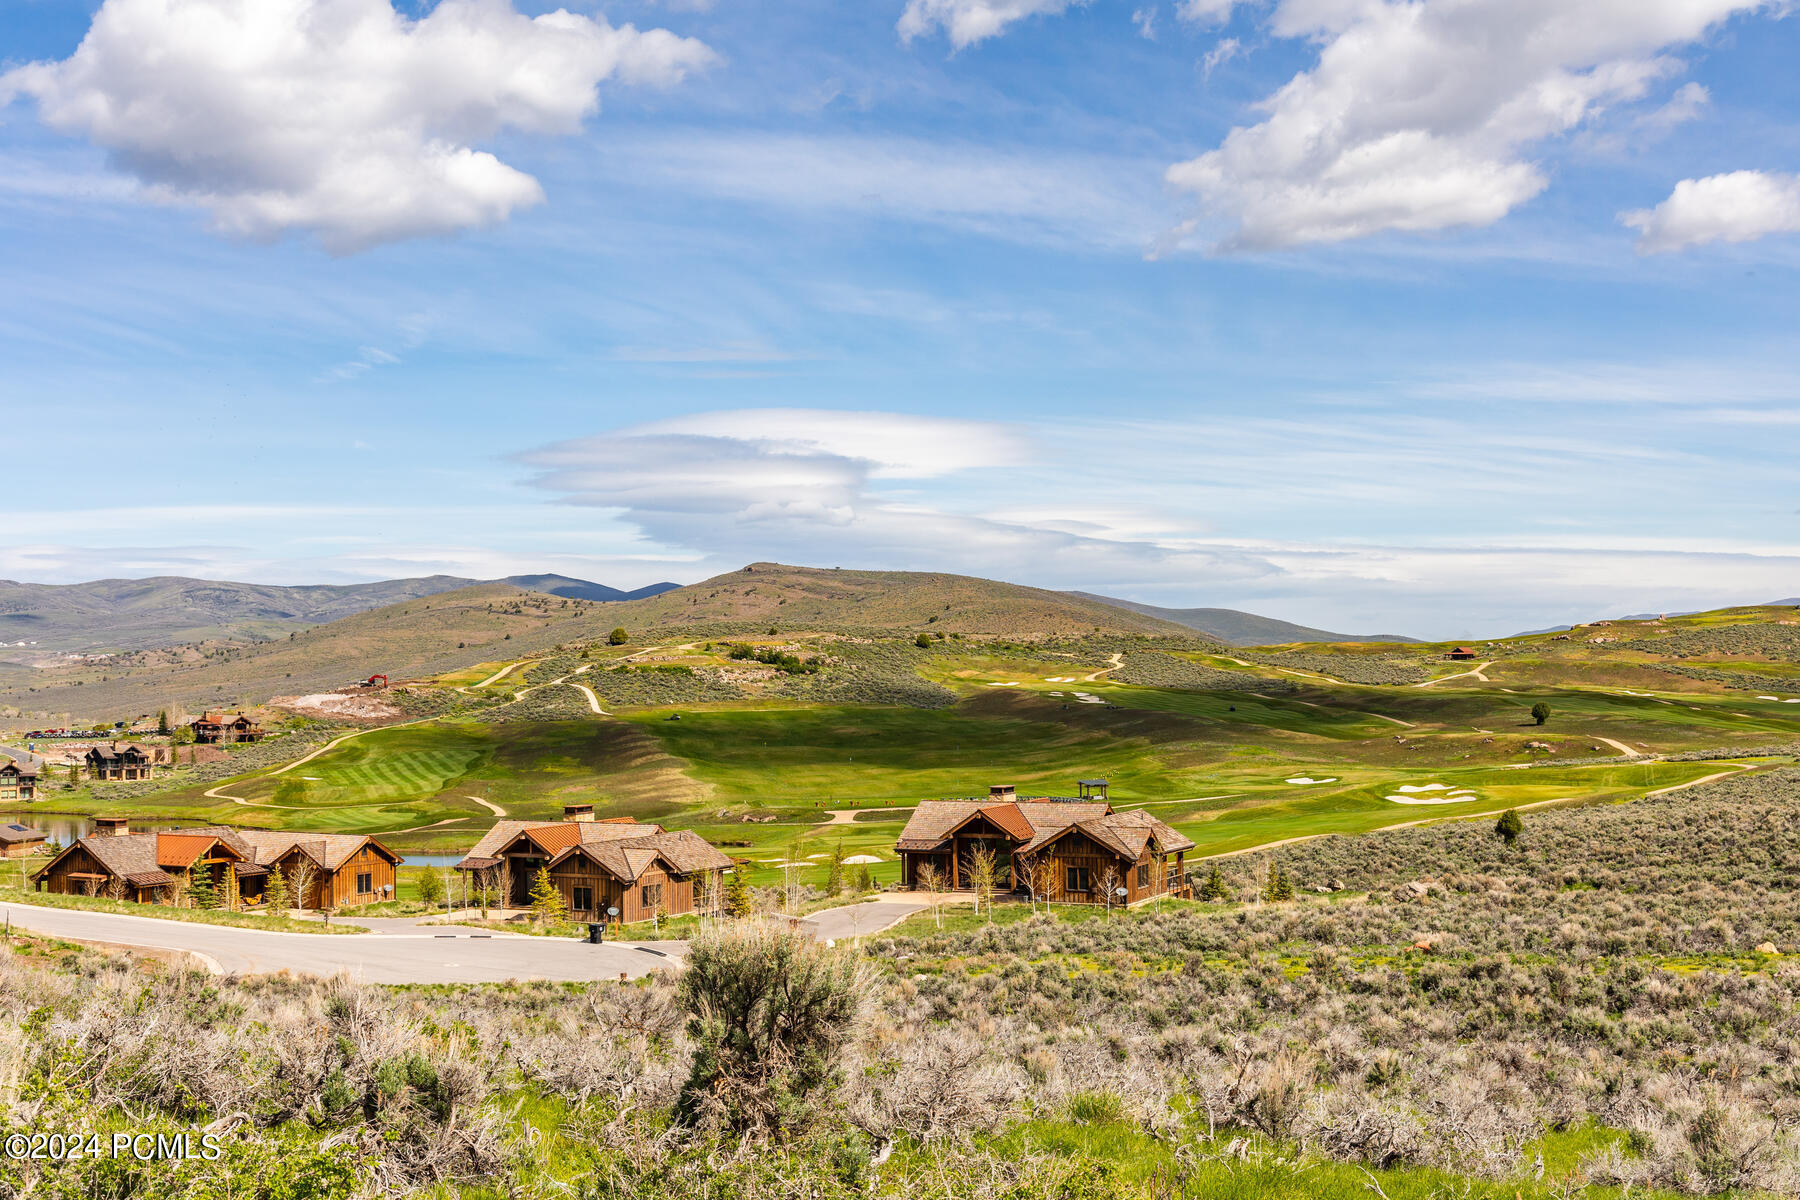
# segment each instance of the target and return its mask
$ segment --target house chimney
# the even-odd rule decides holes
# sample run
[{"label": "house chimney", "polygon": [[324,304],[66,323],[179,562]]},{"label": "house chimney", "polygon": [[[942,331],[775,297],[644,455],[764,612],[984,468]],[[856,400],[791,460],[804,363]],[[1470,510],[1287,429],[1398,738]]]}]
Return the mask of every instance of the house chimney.
[{"label": "house chimney", "polygon": [[1014,800],[1016,793],[1015,785],[990,785],[989,793],[991,799],[1005,801]]},{"label": "house chimney", "polygon": [[595,811],[593,803],[571,803],[564,806],[564,820],[572,822],[592,822],[595,818]]},{"label": "house chimney", "polygon": [[129,818],[124,816],[98,816],[93,819],[93,831],[96,836],[123,836],[129,833]]}]

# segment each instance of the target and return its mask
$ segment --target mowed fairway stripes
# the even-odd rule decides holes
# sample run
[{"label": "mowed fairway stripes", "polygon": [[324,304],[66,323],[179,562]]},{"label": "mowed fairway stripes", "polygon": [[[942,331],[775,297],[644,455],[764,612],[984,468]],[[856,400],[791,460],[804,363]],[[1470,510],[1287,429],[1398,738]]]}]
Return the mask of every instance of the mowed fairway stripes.
[{"label": "mowed fairway stripes", "polygon": [[330,803],[336,798],[330,792],[342,789],[343,799],[365,804],[372,800],[431,797],[465,774],[481,756],[477,750],[421,749],[362,757],[361,761],[324,768],[320,775],[319,802]]}]

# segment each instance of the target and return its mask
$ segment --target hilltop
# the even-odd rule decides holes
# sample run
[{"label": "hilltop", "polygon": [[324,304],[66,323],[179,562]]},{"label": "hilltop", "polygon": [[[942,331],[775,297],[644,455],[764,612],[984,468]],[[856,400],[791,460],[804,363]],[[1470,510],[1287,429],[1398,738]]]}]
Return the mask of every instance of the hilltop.
[{"label": "hilltop", "polygon": [[1422,639],[1394,634],[1359,635],[1336,633],[1233,609],[1213,608],[1168,608],[1077,591],[1068,594],[1184,626],[1234,646],[1257,646],[1309,642],[1341,643],[1356,642],[1415,643]]},{"label": "hilltop", "polygon": [[520,659],[563,644],[600,641],[620,625],[649,638],[674,628],[686,639],[716,632],[760,632],[766,628],[890,632],[910,637],[917,631],[1018,638],[1094,635],[1193,636],[1184,626],[1060,593],[962,576],[900,572],[841,571],[759,563],[708,580],[641,599],[600,603],[491,583],[432,593],[324,623],[288,630],[274,641],[221,641],[99,655],[49,671],[0,662],[0,702],[27,712],[118,718],[172,706],[196,708],[332,690],[374,673],[397,679],[439,675],[502,659]]},{"label": "hilltop", "polygon": [[[137,579],[107,579],[69,585],[32,584],[0,579],[0,647],[15,643],[11,657],[28,658],[44,654],[134,651],[208,641],[264,641],[364,612],[478,585],[481,581],[446,574],[349,585],[280,586],[168,576]],[[523,575],[490,582],[515,588],[588,601],[627,601],[655,595],[679,585],[659,582],[630,592],[560,575]]]}]

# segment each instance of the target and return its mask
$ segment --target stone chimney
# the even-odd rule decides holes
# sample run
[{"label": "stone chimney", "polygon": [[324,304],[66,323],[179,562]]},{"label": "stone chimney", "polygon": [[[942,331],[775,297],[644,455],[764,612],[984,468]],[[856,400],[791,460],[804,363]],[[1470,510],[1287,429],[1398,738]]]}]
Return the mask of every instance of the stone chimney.
[{"label": "stone chimney", "polygon": [[990,799],[998,801],[1010,801],[1016,798],[1016,789],[1014,785],[990,785],[989,793]]},{"label": "stone chimney", "polygon": [[572,803],[563,805],[564,821],[577,822],[592,822],[595,818],[595,811],[593,803]]},{"label": "stone chimney", "polygon": [[92,819],[94,836],[123,836],[129,833],[129,818],[124,816],[97,816]]}]

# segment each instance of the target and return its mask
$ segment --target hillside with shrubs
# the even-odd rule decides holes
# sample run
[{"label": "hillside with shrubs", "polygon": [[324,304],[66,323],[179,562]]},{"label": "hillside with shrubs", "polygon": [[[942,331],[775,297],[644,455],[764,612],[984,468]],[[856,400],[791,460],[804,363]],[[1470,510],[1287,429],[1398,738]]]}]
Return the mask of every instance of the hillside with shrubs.
[{"label": "hillside with shrubs", "polygon": [[1311,842],[1189,866],[1223,900],[1111,914],[1006,907],[939,933],[928,916],[858,948],[825,946],[758,920],[722,921],[696,939],[685,971],[627,984],[390,988],[296,979],[211,979],[92,952],[13,942],[0,962],[5,1130],[209,1129],[221,1136],[221,1162],[161,1166],[153,1192],[114,1190],[104,1161],[0,1163],[5,1194],[40,1196],[742,1197],[1145,1200],[1185,1197],[1531,1197],[1757,1194],[1800,1191],[1800,1110],[1792,1044],[1800,1009],[1800,893],[1800,769],[1765,770],[1632,804],[1528,813],[1500,833],[1491,819]]}]

